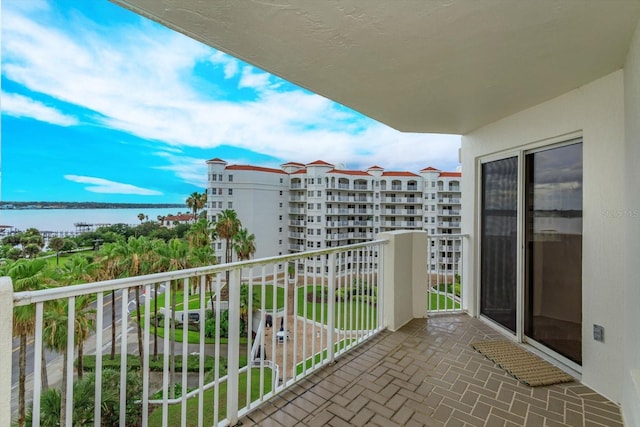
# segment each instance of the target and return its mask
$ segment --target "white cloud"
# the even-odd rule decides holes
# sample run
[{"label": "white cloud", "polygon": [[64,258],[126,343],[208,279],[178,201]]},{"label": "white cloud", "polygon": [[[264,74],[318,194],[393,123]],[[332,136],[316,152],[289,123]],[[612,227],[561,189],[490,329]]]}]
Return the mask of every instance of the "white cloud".
[{"label": "white cloud", "polygon": [[266,73],[262,72],[256,72],[254,68],[250,66],[245,66],[242,70],[241,78],[238,84],[238,88],[251,88],[260,91],[264,90],[269,88],[270,84],[270,75]]},{"label": "white cloud", "polygon": [[233,77],[238,73],[239,69],[239,61],[236,59],[220,51],[215,51],[215,53],[210,56],[210,61],[215,64],[223,65],[224,75],[225,79],[229,79]]},{"label": "white cloud", "polygon": [[21,95],[2,92],[1,97],[2,109],[2,113],[15,117],[25,117],[62,126],[70,126],[78,124],[77,118],[65,114],[54,108],[47,106],[42,103]]},{"label": "white cloud", "polygon": [[188,183],[205,189],[207,185],[207,167],[205,161],[200,158],[195,158],[182,155],[174,155],[167,152],[157,152],[153,154],[162,157],[170,163],[170,165],[158,167],[157,169],[171,171],[176,175]]},{"label": "white cloud", "polygon": [[[57,28],[53,25],[42,25],[12,11],[3,11],[3,73],[7,78],[32,90],[96,112],[104,126],[124,131],[145,139],[156,140],[178,147],[186,146],[212,149],[221,145],[231,145],[287,160],[302,161],[324,160],[361,168],[377,164],[389,170],[415,170],[431,165],[443,169],[456,167],[459,138],[445,135],[404,134],[359,115],[320,96],[279,83],[278,79],[222,53],[215,51],[183,36],[152,24],[135,27],[102,29],[65,23]],[[223,67],[220,80],[238,78],[237,84],[245,91],[254,90],[254,96],[239,100],[214,98],[219,94],[198,92],[199,87],[193,84],[194,65],[205,60]],[[172,162],[170,168],[191,183],[194,177]]]},{"label": "white cloud", "polygon": [[154,196],[164,194],[158,191],[147,189],[128,184],[117,182],[95,177],[72,175],[65,175],[64,178],[70,181],[82,184],[90,184],[84,189],[87,191],[96,193],[117,194],[123,194],[146,195]]}]

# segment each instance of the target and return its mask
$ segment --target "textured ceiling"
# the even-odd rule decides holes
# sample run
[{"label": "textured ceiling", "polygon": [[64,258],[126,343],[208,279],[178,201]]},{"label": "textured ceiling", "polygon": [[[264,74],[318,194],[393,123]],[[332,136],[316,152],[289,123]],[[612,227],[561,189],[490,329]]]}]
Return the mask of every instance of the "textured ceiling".
[{"label": "textured ceiling", "polygon": [[297,1],[111,0],[116,3],[267,71],[349,107],[401,131],[416,132],[464,133],[559,95],[621,68],[640,13],[640,0],[427,0]]}]

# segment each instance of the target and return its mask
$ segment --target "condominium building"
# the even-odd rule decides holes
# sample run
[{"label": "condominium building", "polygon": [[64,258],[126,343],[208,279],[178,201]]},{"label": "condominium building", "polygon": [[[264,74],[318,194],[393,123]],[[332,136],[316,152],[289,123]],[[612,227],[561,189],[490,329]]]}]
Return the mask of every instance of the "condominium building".
[{"label": "condominium building", "polygon": [[[255,235],[257,258],[339,246],[372,240],[380,232],[407,229],[425,230],[432,235],[460,234],[460,213],[461,209],[460,172],[444,172],[432,167],[425,168],[416,173],[405,171],[385,171],[381,166],[373,166],[364,171],[352,170],[320,160],[306,164],[291,162],[283,164],[280,169],[246,165],[229,165],[223,160],[216,158],[208,161],[207,215],[208,221],[215,221],[219,213],[226,209],[234,209],[245,228]],[[439,244],[442,265],[431,264],[431,269],[452,270],[460,255],[460,249],[443,236]],[[224,242],[217,242],[216,253],[220,261],[224,252]]]}]

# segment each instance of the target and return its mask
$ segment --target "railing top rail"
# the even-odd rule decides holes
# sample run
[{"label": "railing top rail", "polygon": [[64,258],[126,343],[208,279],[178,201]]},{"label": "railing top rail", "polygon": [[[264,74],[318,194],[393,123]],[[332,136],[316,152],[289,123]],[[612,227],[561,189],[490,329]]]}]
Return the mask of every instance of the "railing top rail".
[{"label": "railing top rail", "polygon": [[196,276],[201,276],[217,274],[230,270],[255,267],[277,263],[285,263],[308,257],[326,255],[381,244],[385,244],[389,241],[383,239],[358,243],[331,248],[321,249],[259,259],[235,262],[160,273],[95,282],[45,289],[34,291],[18,292],[13,294],[14,304],[20,306],[57,299],[135,287],[162,282],[184,279]]},{"label": "railing top rail", "polygon": [[469,234],[430,234],[429,233],[428,238],[450,238],[461,237],[468,238],[469,236]]}]

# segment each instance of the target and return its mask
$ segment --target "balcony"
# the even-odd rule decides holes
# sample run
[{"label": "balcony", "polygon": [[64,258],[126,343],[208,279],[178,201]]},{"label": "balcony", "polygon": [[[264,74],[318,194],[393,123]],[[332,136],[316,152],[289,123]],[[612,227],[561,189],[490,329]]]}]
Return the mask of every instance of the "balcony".
[{"label": "balcony", "polygon": [[[120,408],[116,424],[163,425],[320,425],[443,425],[447,424],[496,425],[523,425],[530,420],[541,425],[552,423],[621,425],[618,407],[578,383],[534,389],[522,385],[468,347],[471,341],[503,336],[480,320],[468,317],[463,311],[468,304],[457,281],[460,265],[444,266],[435,251],[443,236],[428,237],[422,232],[381,233],[381,240],[337,248],[243,262],[37,291],[11,294],[11,283],[5,278],[0,283],[0,361],[11,360],[11,314],[14,306],[33,309],[35,324],[27,388],[28,402],[40,402],[43,342],[47,307],[58,300],[68,307],[67,320],[60,325],[67,330],[67,378],[61,378],[62,356],[48,362],[51,388],[66,382],[66,414],[73,414],[76,347],[74,332],[77,301],[86,294],[95,302],[96,331],[85,344],[84,354],[94,357],[95,375],[90,416],[98,421],[104,412],[103,396],[115,396]],[[126,368],[116,371],[117,386],[108,391],[99,385],[112,380],[102,372],[113,344],[121,367],[131,366],[130,357],[141,353],[140,368],[132,371],[140,380],[139,387],[130,387]],[[162,328],[158,364],[150,365],[155,341],[152,315],[156,303],[169,307],[173,301],[188,309],[167,309],[157,328]],[[16,394],[9,376],[0,379],[0,409],[15,410]],[[206,342],[204,322],[209,314],[220,320],[226,310],[228,326],[224,343],[221,322],[213,321],[212,343]],[[117,313],[117,339],[111,342],[111,309]],[[169,338],[187,335],[192,328],[196,344]],[[462,248],[464,236],[447,234],[446,238]],[[137,288],[148,298],[140,297],[138,308],[133,292]],[[39,425],[40,413],[35,403],[33,425]],[[111,306],[111,291],[115,292],[118,302]],[[296,265],[290,278],[286,265]],[[172,353],[178,365],[172,374]],[[172,383],[180,384],[174,397]],[[168,291],[156,293],[156,284]],[[406,257],[406,250],[413,250],[414,257]],[[3,427],[11,421],[6,417],[0,423]]]},{"label": "balcony", "polygon": [[290,388],[285,395],[267,403],[242,419],[243,426],[277,425],[282,426],[304,425],[315,426],[335,425],[424,426],[482,426],[567,425],[622,426],[619,407],[578,382],[535,388],[524,386],[472,349],[469,344],[474,341],[502,337],[484,323],[465,314],[432,316],[427,319],[415,319],[395,332],[385,330],[355,350],[340,357],[336,364],[314,374],[308,379]]},{"label": "balcony", "polygon": [[383,214],[388,215],[398,215],[407,216],[405,215],[411,216],[420,215],[424,214],[422,209],[395,209],[391,208],[391,209],[388,208],[383,210]]},{"label": "balcony", "polygon": [[385,203],[392,203],[413,204],[421,204],[423,199],[420,197],[393,197],[387,196],[382,198],[382,202]]}]

